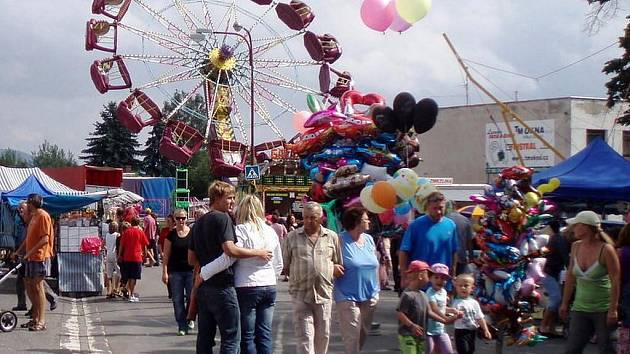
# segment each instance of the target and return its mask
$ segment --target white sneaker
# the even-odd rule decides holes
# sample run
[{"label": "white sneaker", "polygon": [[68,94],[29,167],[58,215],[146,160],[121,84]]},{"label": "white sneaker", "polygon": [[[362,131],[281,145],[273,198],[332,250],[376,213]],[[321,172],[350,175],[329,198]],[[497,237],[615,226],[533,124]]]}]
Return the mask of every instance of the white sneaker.
[{"label": "white sneaker", "polygon": [[129,299],[129,302],[139,302],[139,298],[135,296],[131,296]]}]

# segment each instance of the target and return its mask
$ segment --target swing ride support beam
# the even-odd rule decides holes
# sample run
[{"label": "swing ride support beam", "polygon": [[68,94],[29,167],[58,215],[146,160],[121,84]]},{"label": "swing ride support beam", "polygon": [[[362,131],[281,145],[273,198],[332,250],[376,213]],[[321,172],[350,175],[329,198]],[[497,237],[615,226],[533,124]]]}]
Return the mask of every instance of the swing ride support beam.
[{"label": "swing ride support beam", "polygon": [[[527,129],[540,141],[548,148],[553,151],[555,155],[559,157],[561,160],[565,160],[565,156],[555,147],[548,142],[539,134],[527,124],[525,122],[518,114],[513,111],[479,83],[470,73],[468,69],[451,42],[446,33],[442,33],[443,36],[449,47],[455,56],[458,62],[464,71],[468,79],[498,105],[501,107],[504,118],[506,114],[508,114]],[[517,155],[521,156],[518,148],[518,144],[515,144],[514,135],[510,133],[513,141],[513,145],[517,152]],[[522,160],[519,156],[519,160],[522,164]],[[509,127],[507,120],[505,124]]]},{"label": "swing ride support beam", "polygon": [[[253,48],[250,30],[236,23],[233,26],[236,32],[224,31],[212,31],[212,33],[218,34],[239,36],[247,45],[249,57],[250,75],[250,154],[250,162],[253,166],[255,164],[254,133],[255,104],[254,87],[254,71]],[[241,29],[245,32],[246,36],[240,33]]]}]

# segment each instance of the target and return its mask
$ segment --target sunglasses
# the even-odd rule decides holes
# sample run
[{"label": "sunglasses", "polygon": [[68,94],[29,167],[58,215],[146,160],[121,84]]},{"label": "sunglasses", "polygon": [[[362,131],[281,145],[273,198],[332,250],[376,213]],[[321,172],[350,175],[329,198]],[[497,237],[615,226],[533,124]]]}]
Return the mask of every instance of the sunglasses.
[{"label": "sunglasses", "polygon": [[188,218],[184,217],[175,217],[176,220],[185,220]]}]

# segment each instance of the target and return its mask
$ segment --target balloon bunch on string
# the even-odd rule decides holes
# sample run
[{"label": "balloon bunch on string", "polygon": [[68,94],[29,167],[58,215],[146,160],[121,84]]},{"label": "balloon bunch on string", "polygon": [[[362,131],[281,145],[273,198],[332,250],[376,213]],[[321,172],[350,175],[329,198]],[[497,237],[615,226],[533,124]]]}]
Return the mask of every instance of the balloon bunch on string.
[{"label": "balloon bunch on string", "polygon": [[431,8],[432,0],[364,0],[361,6],[360,13],[363,23],[368,27],[376,31],[383,32],[389,30],[401,33],[409,29],[412,25],[425,17]]},{"label": "balloon bunch on string", "polygon": [[301,164],[313,182],[308,195],[308,199],[321,203],[327,214],[327,227],[337,231],[337,216],[342,209],[362,203],[358,195],[366,185],[389,180],[396,171],[405,168],[415,176],[412,182],[416,183],[417,176],[411,169],[420,163],[418,135],[426,132],[432,128],[436,121],[438,109],[437,104],[432,99],[424,99],[417,103],[410,93],[401,93],[396,96],[393,108],[385,106],[385,100],[381,95],[373,93],[363,94],[359,91],[351,90],[344,93],[337,103],[330,103],[325,109],[311,96],[306,98],[312,113],[306,118],[306,114],[298,112],[293,120],[306,119],[301,125],[306,129],[286,147],[293,154],[299,155]]},{"label": "balloon bunch on string", "polygon": [[472,226],[476,233],[475,237],[482,250],[481,256],[475,260],[477,267],[477,296],[485,311],[490,313],[498,326],[511,336],[507,344],[528,345],[532,346],[545,339],[532,324],[531,314],[534,306],[540,299],[541,295],[536,289],[538,284],[544,276],[543,270],[549,235],[539,233],[535,230],[542,228],[553,218],[551,214],[557,207],[554,203],[543,198],[544,193],[553,192],[561,182],[555,178],[535,189],[530,183],[533,170],[522,166],[514,166],[505,169],[498,175],[493,186],[487,185],[483,195],[471,195],[470,200],[484,207],[484,215]]}]

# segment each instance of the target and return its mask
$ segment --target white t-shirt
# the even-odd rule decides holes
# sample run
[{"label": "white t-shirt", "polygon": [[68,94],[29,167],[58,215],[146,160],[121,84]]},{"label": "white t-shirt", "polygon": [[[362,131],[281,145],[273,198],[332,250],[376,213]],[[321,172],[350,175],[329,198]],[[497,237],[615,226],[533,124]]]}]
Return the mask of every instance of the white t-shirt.
[{"label": "white t-shirt", "polygon": [[235,227],[235,232],[237,239],[237,246],[249,249],[262,249],[271,250],[273,254],[271,261],[265,261],[258,257],[246,258],[242,258],[237,261],[224,253],[213,261],[201,267],[200,273],[203,279],[206,280],[233,265],[234,265],[234,277],[235,287],[271,286],[276,284],[276,278],[283,269],[283,262],[280,244],[277,236],[274,230],[268,225],[262,223],[262,231],[257,231],[252,224],[240,224]]},{"label": "white t-shirt", "polygon": [[453,300],[452,307],[464,313],[464,317],[457,319],[454,323],[454,327],[457,329],[463,329],[474,330],[479,327],[478,320],[485,318],[478,302],[472,297],[461,299],[463,298],[456,298]]},{"label": "white t-shirt", "polygon": [[106,235],[105,239],[105,243],[107,252],[107,260],[116,259],[116,251],[115,249],[116,245],[116,240],[119,235],[120,234],[116,232],[112,234],[108,232]]},{"label": "white t-shirt", "polygon": [[239,259],[234,266],[235,279],[234,277],[235,287],[242,287],[265,286],[276,285],[276,278],[281,272],[283,267],[282,254],[278,237],[274,229],[263,223],[261,231],[256,230],[253,224],[240,224],[235,227],[235,234],[237,238],[237,246],[249,249],[265,249],[273,251],[273,256],[271,261],[265,261],[258,257],[246,258]]}]

